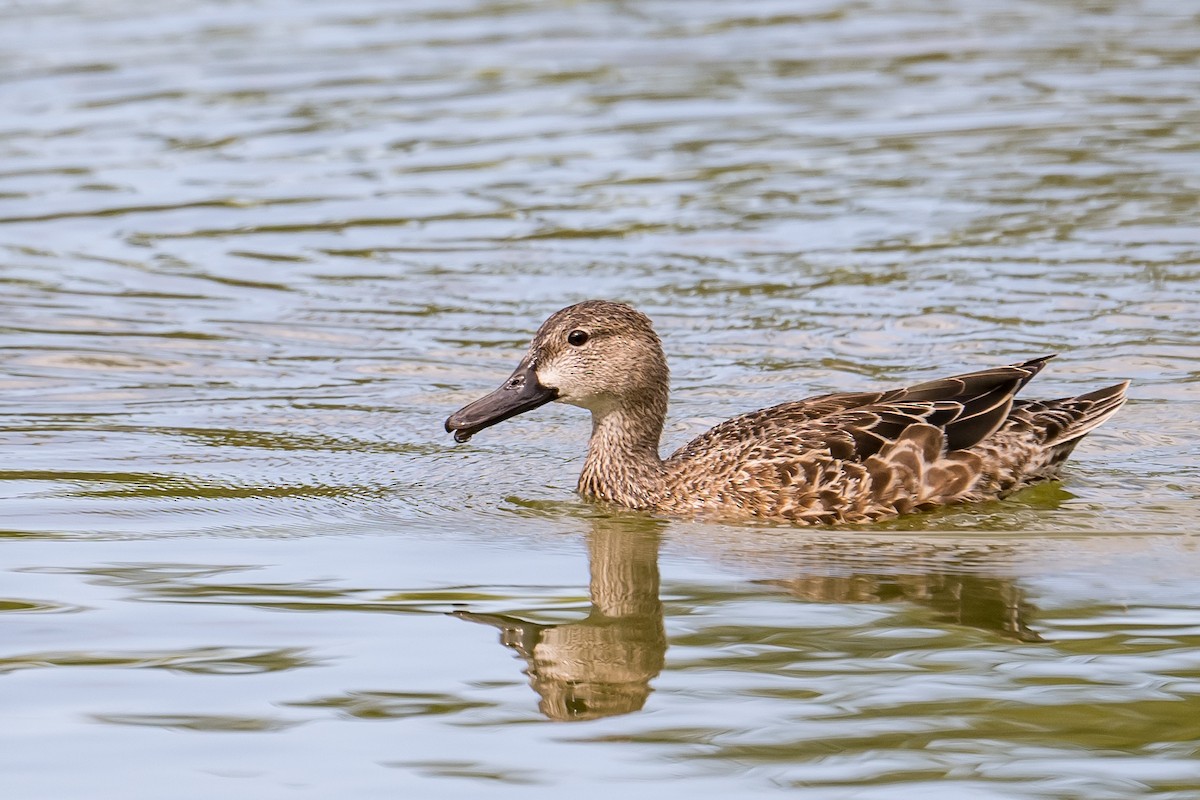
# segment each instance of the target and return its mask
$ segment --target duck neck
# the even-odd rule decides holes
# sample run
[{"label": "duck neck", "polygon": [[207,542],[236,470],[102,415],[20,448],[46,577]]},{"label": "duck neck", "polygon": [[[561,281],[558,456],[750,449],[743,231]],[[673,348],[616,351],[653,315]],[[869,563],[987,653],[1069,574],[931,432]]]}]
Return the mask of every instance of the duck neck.
[{"label": "duck neck", "polygon": [[660,491],[664,469],[658,450],[666,413],[667,399],[663,396],[654,396],[619,402],[592,409],[593,427],[587,456],[577,488],[582,495],[611,501],[634,508],[649,508]]}]

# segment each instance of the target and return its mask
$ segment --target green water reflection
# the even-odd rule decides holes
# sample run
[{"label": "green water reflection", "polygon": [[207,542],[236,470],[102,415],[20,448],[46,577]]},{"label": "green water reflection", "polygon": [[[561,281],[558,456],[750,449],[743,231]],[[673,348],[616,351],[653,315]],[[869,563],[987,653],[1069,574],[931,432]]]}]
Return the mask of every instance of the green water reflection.
[{"label": "green water reflection", "polygon": [[[1200,799],[1200,444],[1200,92],[1200,17],[1175,0],[784,2],[357,0],[350,2],[59,0],[0,5],[0,506],[0,784],[5,800],[275,798],[655,797],[904,800],[911,798]],[[572,495],[589,423],[578,409],[550,406],[455,448],[440,423],[510,369],[533,327],[555,309],[592,296],[629,301],[653,317],[671,361],[673,393],[664,444],[671,449],[732,415],[815,394],[892,385],[1060,352],[1035,392],[1049,398],[1132,378],[1131,404],[1078,448],[1061,482],[1007,500],[849,531],[668,522],[610,514]]]}]

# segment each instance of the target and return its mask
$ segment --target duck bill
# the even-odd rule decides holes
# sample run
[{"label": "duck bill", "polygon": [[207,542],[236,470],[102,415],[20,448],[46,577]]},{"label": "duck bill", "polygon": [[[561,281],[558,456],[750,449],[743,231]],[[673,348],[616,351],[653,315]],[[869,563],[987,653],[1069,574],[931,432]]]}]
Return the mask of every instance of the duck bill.
[{"label": "duck bill", "polygon": [[454,434],[455,441],[461,443],[468,441],[475,433],[522,413],[543,405],[557,398],[558,390],[546,387],[538,382],[532,360],[528,356],[499,388],[452,414],[445,422],[445,430]]}]

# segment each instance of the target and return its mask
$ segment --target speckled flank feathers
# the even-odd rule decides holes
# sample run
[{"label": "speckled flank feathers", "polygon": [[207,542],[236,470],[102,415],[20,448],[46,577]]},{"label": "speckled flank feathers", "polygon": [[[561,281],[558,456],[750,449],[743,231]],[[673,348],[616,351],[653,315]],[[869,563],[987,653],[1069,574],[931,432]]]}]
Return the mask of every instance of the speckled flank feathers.
[{"label": "speckled flank feathers", "polygon": [[[862,523],[949,504],[1000,498],[1030,483],[1052,479],[1080,439],[1117,411],[1125,401],[1126,382],[1075,397],[1043,401],[1015,400],[1015,395],[1044,367],[1050,356],[887,391],[823,395],[746,414],[717,425],[662,461],[658,449],[667,407],[668,372],[661,344],[648,318],[624,304],[592,300],[556,312],[541,326],[514,377],[497,391],[452,415],[445,426],[466,438],[482,428],[553,398],[590,409],[594,426],[578,489],[583,496],[669,514],[782,520],[802,524]],[[542,392],[534,404],[494,408],[512,387]]]}]

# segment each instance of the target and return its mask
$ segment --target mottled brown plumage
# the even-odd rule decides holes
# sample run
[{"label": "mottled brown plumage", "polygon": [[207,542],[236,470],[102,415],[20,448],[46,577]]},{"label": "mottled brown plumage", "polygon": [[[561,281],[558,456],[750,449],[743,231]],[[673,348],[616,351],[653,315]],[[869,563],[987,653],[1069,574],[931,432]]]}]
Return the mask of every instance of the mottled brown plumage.
[{"label": "mottled brown plumage", "polygon": [[658,450],[667,407],[668,372],[661,344],[647,317],[626,305],[590,300],[558,311],[541,326],[517,370],[501,388],[450,416],[445,425],[460,442],[492,424],[554,399],[591,410],[594,428],[577,490],[583,495],[635,508],[675,514],[784,520],[800,524],[861,523],[948,504],[998,499],[1030,483],[1052,479],[1079,440],[1117,411],[1125,401],[1126,382],[1075,397],[1043,401],[1013,399],[1052,356],[885,391],[823,395],[742,415],[715,426],[663,461]]}]

